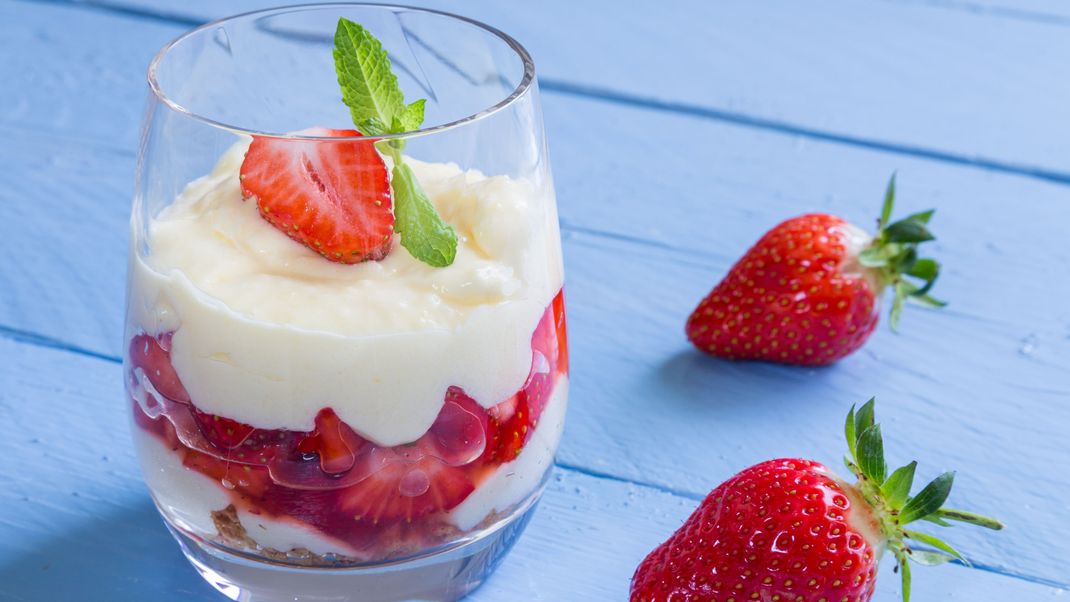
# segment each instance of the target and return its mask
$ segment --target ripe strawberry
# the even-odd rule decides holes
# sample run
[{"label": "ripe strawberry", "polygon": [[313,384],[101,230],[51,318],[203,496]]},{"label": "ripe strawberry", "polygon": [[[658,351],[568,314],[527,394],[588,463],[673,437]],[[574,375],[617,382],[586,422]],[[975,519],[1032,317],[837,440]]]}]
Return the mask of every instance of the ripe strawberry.
[{"label": "ripe strawberry", "polygon": [[[910,495],[916,461],[887,475],[880,426],[874,424],[873,399],[856,412],[853,406],[847,418],[846,433],[851,455],[846,464],[859,480],[851,486],[818,462],[798,459],[771,460],[746,469],[715,488],[678,531],[643,560],[632,579],[631,602],[743,602],[751,600],[805,602],[865,602],[872,598],[880,555],[887,549],[894,555],[903,580],[904,600],[909,600],[910,561],[933,565],[955,558],[965,561],[952,547],[933,536],[905,529],[905,525],[922,519],[942,526],[958,521],[994,529],[1003,528],[995,519],[941,507],[951,491],[953,473],[945,473],[924,487],[915,497]],[[914,549],[908,540],[936,548],[939,552]]]},{"label": "ripe strawberry", "polygon": [[[917,244],[934,239],[926,227],[933,210],[915,214],[893,223],[888,223],[894,201],[894,175],[887,191],[876,237],[869,237],[861,229],[833,215],[809,214],[787,220],[766,233],[732,268],[726,277],[705,297],[687,320],[686,335],[699,349],[721,358],[745,360],[760,360],[803,365],[822,365],[831,363],[861,348],[878,323],[878,302],[887,285],[896,291],[890,317],[892,329],[896,328],[904,299],[933,307],[945,305],[927,295],[939,273],[939,264],[931,259],[918,257]],[[905,278],[909,276],[922,280],[919,285]]]},{"label": "ripe strawberry", "polygon": [[[341,141],[282,138],[254,136],[240,170],[242,197],[256,202],[262,217],[282,232],[332,261],[350,263],[382,259],[390,250],[394,221],[390,183],[385,164],[372,141],[348,140]],[[358,131],[313,128],[299,133],[306,135],[328,137],[361,136]]]}]

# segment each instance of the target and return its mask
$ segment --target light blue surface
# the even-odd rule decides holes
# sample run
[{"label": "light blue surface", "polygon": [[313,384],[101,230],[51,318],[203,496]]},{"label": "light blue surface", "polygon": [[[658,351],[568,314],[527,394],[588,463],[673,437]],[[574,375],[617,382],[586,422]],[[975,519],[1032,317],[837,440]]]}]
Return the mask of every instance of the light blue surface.
[{"label": "light blue surface", "polygon": [[[532,50],[539,68],[564,232],[573,366],[573,400],[555,481],[521,544],[474,600],[621,600],[637,561],[675,528],[709,487],[749,464],[778,455],[801,455],[834,464],[841,453],[839,426],[848,405],[877,393],[894,460],[920,459],[925,476],[959,468],[953,504],[997,515],[1010,527],[999,536],[961,529],[948,534],[977,566],[915,571],[917,599],[1045,600],[1070,587],[1065,559],[1070,552],[1070,448],[1064,435],[1070,423],[1070,248],[1065,241],[1070,210],[1070,78],[1054,76],[1070,63],[1070,12],[1047,0],[964,2],[914,0],[760,4],[743,1],[622,11],[604,4],[552,2],[522,7],[488,1],[433,5],[481,18],[512,33]],[[262,2],[111,0],[109,5],[0,2],[0,208],[0,450],[0,600],[212,600],[157,519],[133,461],[121,399],[119,367],[127,221],[146,64],[156,49],[196,21],[267,4]],[[863,225],[871,223],[885,178],[898,168],[902,211],[937,206],[935,253],[948,265],[938,292],[954,304],[943,312],[910,311],[898,336],[881,329],[864,351],[828,370],[717,363],[691,351],[682,334],[683,318],[744,248],[777,220],[808,210],[831,210]],[[897,599],[889,562],[876,601]]]}]

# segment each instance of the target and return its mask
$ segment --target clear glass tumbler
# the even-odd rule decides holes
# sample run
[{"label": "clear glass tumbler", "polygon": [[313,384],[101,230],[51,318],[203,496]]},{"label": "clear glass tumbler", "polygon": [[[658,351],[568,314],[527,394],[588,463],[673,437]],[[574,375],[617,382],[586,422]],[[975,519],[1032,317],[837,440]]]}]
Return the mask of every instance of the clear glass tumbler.
[{"label": "clear glass tumbler", "polygon": [[[124,372],[135,442],[151,496],[190,561],[210,584],[233,600],[456,600],[478,586],[507,552],[529,519],[552,467],[567,404],[568,373],[559,228],[533,65],[528,53],[512,38],[479,22],[439,12],[381,5],[325,4],[258,11],[203,25],[169,44],[152,61],[132,214]],[[374,258],[351,264],[333,260],[294,233],[248,187],[247,174],[295,173],[328,197],[338,177],[373,183],[374,176],[332,172],[375,164],[381,175],[402,155],[438,213],[458,236],[456,259],[446,268],[415,260],[390,229]],[[377,138],[357,135],[341,97],[332,56],[333,35],[340,16],[361,24],[383,43],[407,99],[427,98],[424,129]],[[265,166],[255,144],[290,158]],[[404,154],[383,156],[387,143]]]}]

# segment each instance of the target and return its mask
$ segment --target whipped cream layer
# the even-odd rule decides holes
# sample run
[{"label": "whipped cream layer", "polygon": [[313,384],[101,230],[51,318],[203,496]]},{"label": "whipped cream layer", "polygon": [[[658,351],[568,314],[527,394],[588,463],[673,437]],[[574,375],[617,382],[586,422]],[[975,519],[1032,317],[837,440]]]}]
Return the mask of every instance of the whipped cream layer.
[{"label": "whipped cream layer", "polygon": [[225,152],[212,173],[189,184],[174,202],[149,221],[144,240],[135,224],[131,248],[129,309],[132,329],[157,334],[172,332],[171,362],[200,410],[266,429],[312,430],[317,411],[328,406],[363,436],[385,447],[415,441],[429,428],[443,405],[446,388],[455,384],[487,408],[509,397],[523,385],[531,365],[530,335],[563,282],[558,225],[553,193],[524,181],[461,170],[456,166],[407,160],[436,208],[458,234],[457,260],[447,268],[433,268],[416,260],[395,241],[393,250],[383,261],[349,265],[330,262],[281,233],[259,216],[255,204],[241,199],[238,173],[248,141]]}]

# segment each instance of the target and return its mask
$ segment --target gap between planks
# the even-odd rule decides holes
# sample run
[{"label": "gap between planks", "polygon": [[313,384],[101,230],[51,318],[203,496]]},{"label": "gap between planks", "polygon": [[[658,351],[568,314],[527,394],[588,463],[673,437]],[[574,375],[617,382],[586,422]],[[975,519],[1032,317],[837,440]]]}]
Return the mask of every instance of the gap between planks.
[{"label": "gap between planks", "polygon": [[[1038,179],[1061,185],[1070,185],[1070,172],[1066,172],[909,144],[878,140],[818,129],[799,124],[690,103],[664,100],[551,78],[540,77],[540,87],[548,93],[576,96],[615,104],[683,115],[777,133],[945,163],[976,168],[982,170]],[[174,25],[196,27],[211,21],[173,13],[111,4],[107,2],[70,0],[19,0],[23,2],[74,7]],[[1070,17],[973,4],[954,0],[885,0],[898,3],[920,3],[924,5],[1019,18],[1030,15],[1034,21],[1042,16],[1045,23],[1070,22]]]},{"label": "gap between planks", "polygon": [[1058,14],[1012,7],[957,0],[883,0],[890,3],[920,5],[935,8],[967,13],[973,15],[991,16],[1058,26],[1070,26],[1070,16]]}]

